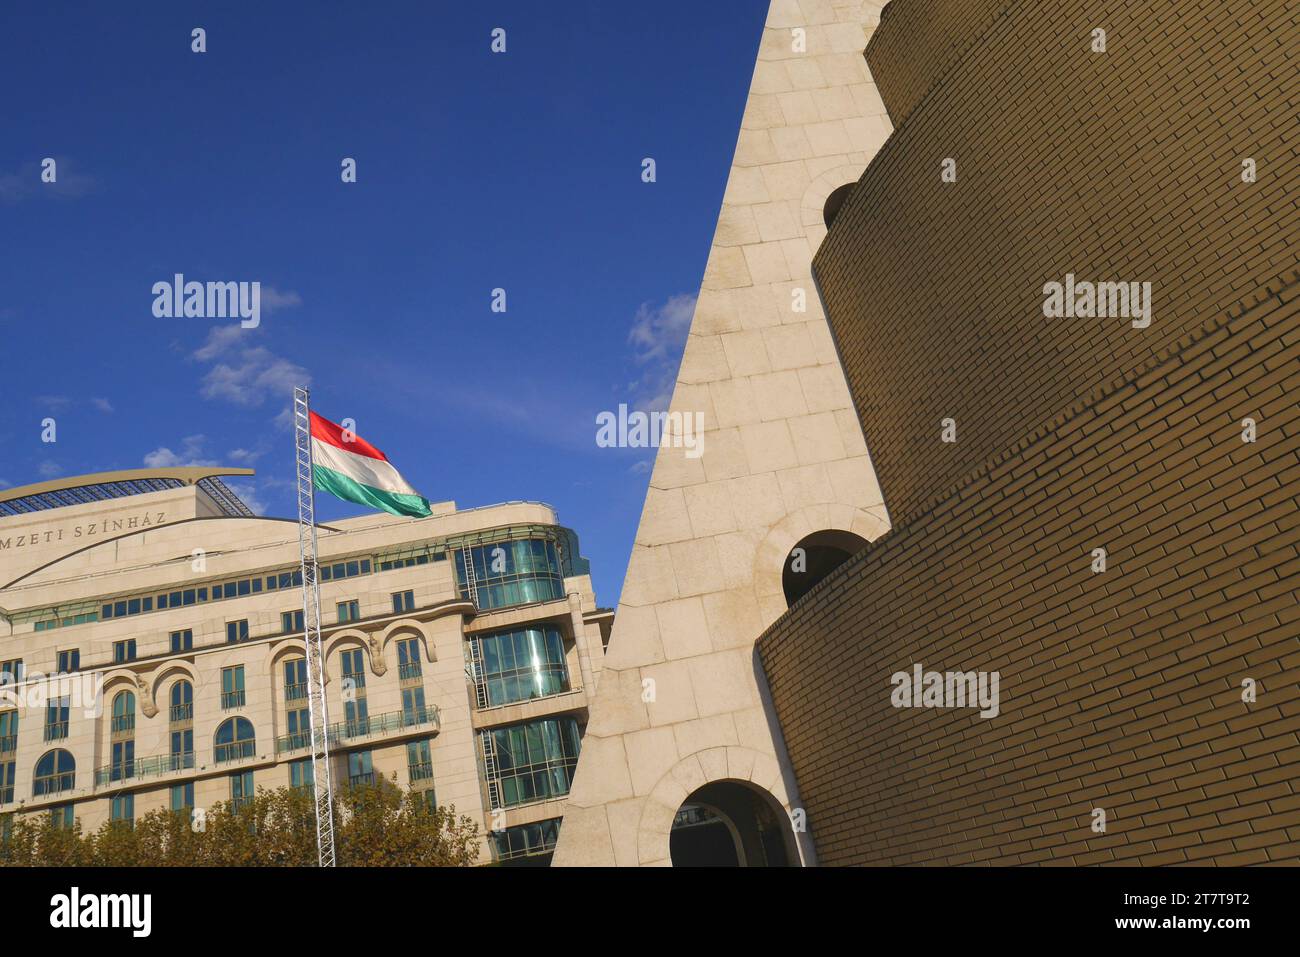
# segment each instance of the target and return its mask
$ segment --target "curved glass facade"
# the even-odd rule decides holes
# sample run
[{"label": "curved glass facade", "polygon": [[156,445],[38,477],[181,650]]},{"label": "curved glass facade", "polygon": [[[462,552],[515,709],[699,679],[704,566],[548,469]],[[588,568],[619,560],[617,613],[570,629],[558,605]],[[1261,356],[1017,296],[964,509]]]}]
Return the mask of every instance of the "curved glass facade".
[{"label": "curved glass facade", "polygon": [[565,796],[569,792],[580,749],[580,736],[576,720],[572,716],[541,719],[481,732],[485,738],[490,736],[497,764],[501,806],[507,807]]},{"label": "curved glass facade", "polygon": [[469,597],[466,572],[466,555],[472,562],[476,581],[477,603],[480,610],[559,599],[565,596],[562,564],[554,541],[538,538],[531,538],[469,546],[456,551],[457,582],[462,599]]},{"label": "curved glass facade", "polygon": [[475,637],[481,664],[481,672],[476,677],[485,692],[487,706],[491,707],[563,693],[570,690],[562,633],[552,625],[525,628]]}]

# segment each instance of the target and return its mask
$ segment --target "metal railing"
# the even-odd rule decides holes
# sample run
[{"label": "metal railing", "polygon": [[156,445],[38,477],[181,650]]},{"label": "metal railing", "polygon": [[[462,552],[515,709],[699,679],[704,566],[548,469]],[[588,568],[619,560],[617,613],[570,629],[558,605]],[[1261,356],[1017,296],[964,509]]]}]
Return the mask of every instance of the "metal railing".
[{"label": "metal railing", "polygon": [[256,752],[255,740],[245,740],[215,746],[214,751],[214,763],[220,764],[234,761],[253,756]]},{"label": "metal railing", "polygon": [[408,765],[409,779],[411,783],[433,779],[433,773],[432,762],[421,762]]},{"label": "metal railing", "polygon": [[353,787],[367,785],[372,785],[376,782],[375,774],[373,771],[349,776],[349,785]]},{"label": "metal railing", "polygon": [[188,769],[195,768],[195,756],[193,751],[138,759],[98,768],[95,772],[95,785],[99,786],[118,780],[143,778]]},{"label": "metal railing", "polygon": [[126,715],[118,715],[111,718],[111,732],[116,734],[134,730],[135,726],[135,714],[130,714]]},{"label": "metal railing", "polygon": [[221,703],[223,710],[227,710],[244,706],[246,699],[244,690],[223,692],[221,696]]},{"label": "metal railing", "polygon": [[[362,719],[333,723],[327,727],[327,737],[331,746],[340,745],[353,740],[372,737],[406,729],[432,724],[437,729],[440,725],[440,712],[435,705],[403,712],[393,712]],[[305,732],[296,733],[276,738],[276,754],[302,749],[310,746],[310,735]]]},{"label": "metal railing", "polygon": [[418,661],[413,661],[399,664],[399,678],[403,680],[415,678],[422,676],[422,664]]},{"label": "metal railing", "polygon": [[187,703],[178,705],[171,706],[169,712],[169,722],[174,724],[192,720],[193,712],[193,707],[192,703]]},{"label": "metal railing", "polygon": [[68,720],[54,722],[47,722],[44,729],[44,741],[50,741],[68,738],[69,724]]},{"label": "metal railing", "polygon": [[308,696],[308,685],[305,682],[301,683],[285,684],[285,701],[305,700]]}]

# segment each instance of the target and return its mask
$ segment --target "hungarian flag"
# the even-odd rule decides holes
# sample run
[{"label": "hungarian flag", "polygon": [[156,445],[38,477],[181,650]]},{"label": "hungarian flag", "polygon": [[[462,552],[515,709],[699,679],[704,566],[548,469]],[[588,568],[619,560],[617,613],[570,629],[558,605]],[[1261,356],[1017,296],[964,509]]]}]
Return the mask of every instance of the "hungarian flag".
[{"label": "hungarian flag", "polygon": [[347,432],[340,426],[311,411],[310,415],[314,486],[347,501],[370,506],[393,514],[427,518],[431,513],[429,503],[410,486],[390,463],[382,452],[355,434]]}]

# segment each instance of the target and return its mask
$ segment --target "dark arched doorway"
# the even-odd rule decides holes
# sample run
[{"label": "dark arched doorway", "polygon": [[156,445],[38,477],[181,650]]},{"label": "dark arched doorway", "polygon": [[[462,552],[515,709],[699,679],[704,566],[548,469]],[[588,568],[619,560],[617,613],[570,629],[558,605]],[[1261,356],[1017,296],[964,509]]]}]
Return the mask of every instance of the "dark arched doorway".
[{"label": "dark arched doorway", "polygon": [[678,810],[670,835],[670,858],[674,867],[729,866],[788,866],[799,863],[793,832],[788,816],[771,796],[746,783],[734,781],[718,781],[705,785],[689,795]]},{"label": "dark arched doorway", "polygon": [[866,541],[853,533],[837,530],[822,530],[807,536],[798,542],[787,556],[782,574],[782,584],[788,607],[792,605],[834,570],[867,545]]}]

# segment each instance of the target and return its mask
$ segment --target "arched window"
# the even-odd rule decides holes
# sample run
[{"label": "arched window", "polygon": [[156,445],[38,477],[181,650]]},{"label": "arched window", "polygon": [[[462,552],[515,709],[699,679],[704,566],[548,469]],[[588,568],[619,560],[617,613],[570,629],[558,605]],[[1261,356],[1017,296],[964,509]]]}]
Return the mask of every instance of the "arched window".
[{"label": "arched window", "polygon": [[135,726],[136,697],[131,691],[123,691],[114,697],[112,707],[111,731],[115,735],[132,733]]},{"label": "arched window", "polygon": [[75,761],[71,753],[62,749],[55,749],[48,752],[39,759],[36,765],[33,782],[33,792],[36,797],[50,794],[54,794],[73,789],[75,781]]},{"label": "arched window", "polygon": [[255,753],[255,734],[251,722],[242,717],[235,717],[227,720],[220,725],[216,733],[214,747],[216,763],[221,763],[251,756]]},{"label": "arched window", "polygon": [[867,542],[855,534],[838,530],[822,530],[807,536],[798,542],[787,557],[783,568],[782,583],[788,606],[792,605],[854,554],[867,546]]},{"label": "arched window", "polygon": [[193,693],[192,684],[187,680],[178,680],[171,686],[170,699],[169,722],[174,724],[192,720],[192,711]]}]

